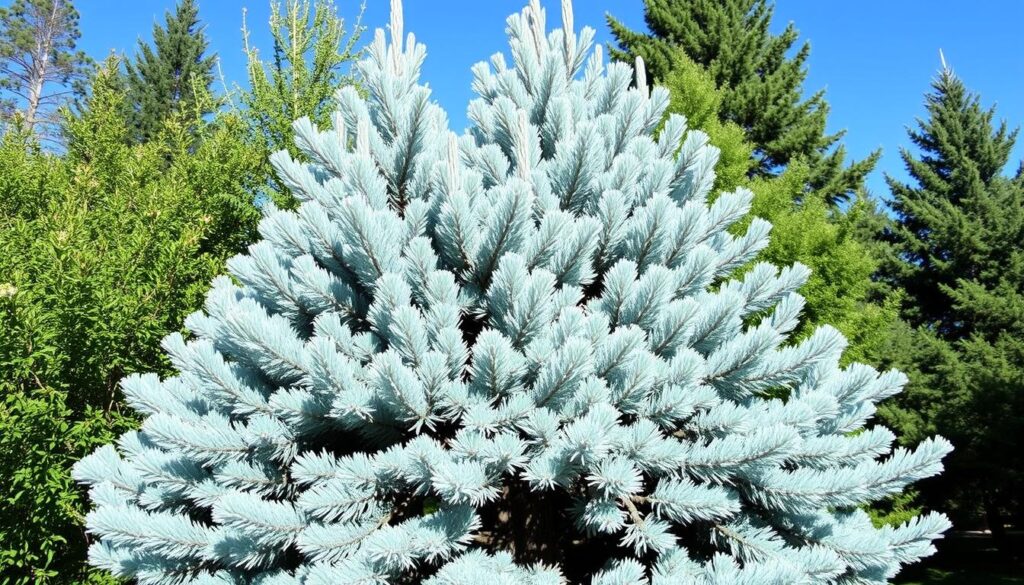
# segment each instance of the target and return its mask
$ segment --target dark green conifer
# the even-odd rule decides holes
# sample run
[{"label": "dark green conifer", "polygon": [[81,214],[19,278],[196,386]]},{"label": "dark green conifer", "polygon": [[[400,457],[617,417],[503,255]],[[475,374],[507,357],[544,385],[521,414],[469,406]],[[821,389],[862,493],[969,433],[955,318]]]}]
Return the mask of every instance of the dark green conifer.
[{"label": "dark green conifer", "polygon": [[208,41],[198,18],[198,6],[194,0],[180,0],[173,14],[166,13],[164,26],[154,25],[152,46],[140,40],[138,52],[133,61],[126,63],[129,102],[135,110],[132,121],[136,140],[148,140],[158,131],[169,116],[178,112],[194,113],[197,120],[204,113],[201,96],[207,95],[213,79],[214,55],[206,55]]},{"label": "dark green conifer", "polygon": [[984,325],[974,318],[968,319],[951,305],[951,294],[966,302],[964,284],[973,282],[985,288],[996,286],[1007,275],[1004,271],[1013,267],[1013,258],[1020,254],[1019,247],[1005,244],[1018,241],[1022,213],[1019,182],[1003,175],[1017,134],[1003,122],[994,128],[994,109],[985,110],[959,79],[948,69],[941,72],[926,100],[928,118],[918,121],[918,128],[908,132],[910,139],[921,152],[919,158],[905,148],[900,155],[916,185],[903,183],[889,176],[887,180],[894,197],[892,208],[898,219],[887,236],[900,254],[891,265],[890,279],[907,291],[907,316],[914,325],[936,325],[939,335],[948,339],[966,338]]},{"label": "dark green conifer", "polygon": [[910,441],[938,428],[955,442],[957,452],[949,461],[950,473],[942,488],[932,492],[954,499],[964,517],[983,513],[997,538],[1002,537],[1003,517],[1022,512],[1020,494],[1024,492],[1020,440],[1024,433],[1024,285],[1024,179],[1019,169],[1014,177],[1006,173],[1017,132],[995,121],[995,110],[982,108],[979,100],[950,69],[943,68],[926,99],[927,114],[908,135],[920,153],[901,152],[913,184],[886,177],[893,194],[891,208],[897,219],[883,235],[891,250],[882,274],[891,285],[905,290],[903,317],[918,329],[895,347],[894,360],[904,367],[912,366],[910,391],[885,413],[901,426]]},{"label": "dark green conifer", "polygon": [[865,175],[874,167],[878,153],[844,167],[845,149],[839,142],[843,132],[830,134],[825,131],[829,108],[822,90],[803,100],[803,87],[810,47],[805,41],[791,58],[787,55],[797,42],[798,32],[791,22],[779,36],[768,31],[774,8],[767,0],[645,0],[645,21],[650,33],[634,32],[609,15],[608,22],[619,46],[610,50],[614,57],[632,61],[637,55],[643,58],[653,79],[660,82],[670,75],[679,49],[690,59],[708,70],[725,94],[719,110],[720,119],[739,124],[755,147],[756,162],[750,174],[757,176],[775,176],[798,157],[809,164],[808,188],[821,193],[830,204],[847,200],[861,188]]}]

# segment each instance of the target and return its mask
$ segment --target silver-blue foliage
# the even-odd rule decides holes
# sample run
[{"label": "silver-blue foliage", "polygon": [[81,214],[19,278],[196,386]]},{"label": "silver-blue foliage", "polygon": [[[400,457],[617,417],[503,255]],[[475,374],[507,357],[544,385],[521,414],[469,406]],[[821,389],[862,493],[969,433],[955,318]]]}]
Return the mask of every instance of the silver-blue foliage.
[{"label": "silver-blue foliage", "polygon": [[950,526],[943,516],[931,513],[897,528],[874,528],[861,507],[940,471],[949,443],[935,438],[910,451],[892,448],[893,433],[869,424],[877,402],[899,391],[904,375],[837,363],[846,342],[827,326],[797,344],[788,341],[804,303],[797,291],[808,275],[807,268],[756,265],[739,279],[729,278],[766,246],[770,225],[755,219],[741,236],[726,230],[750,210],[750,191],[710,194],[718,151],[680,116],[664,116],[670,98],[663,88],[648,89],[642,65],[606,64],[589,28],[574,33],[570,5],[563,3],[563,29],[546,34],[544,12],[537,1],[507,20],[512,64],[499,54],[475,67],[469,131],[457,137],[418,76],[426,49],[402,31],[401,5],[394,4],[390,40],[379,29],[359,70],[370,97],[342,88],[331,128],[319,129],[306,118],[294,124],[302,162],[281,151],[271,162],[302,205],[294,212],[267,208],[259,242],[228,264],[232,276],[216,279],[202,311],[187,318],[191,339],[172,334],[163,344],[179,374],[167,379],[135,374],[122,382],[127,401],[145,418],[141,427],[82,460],[74,469],[96,506],[88,517],[92,564],[143,584],[307,585],[423,582],[433,585],[492,583],[695,584],[884,583],[904,565],[932,552],[931,542]]}]

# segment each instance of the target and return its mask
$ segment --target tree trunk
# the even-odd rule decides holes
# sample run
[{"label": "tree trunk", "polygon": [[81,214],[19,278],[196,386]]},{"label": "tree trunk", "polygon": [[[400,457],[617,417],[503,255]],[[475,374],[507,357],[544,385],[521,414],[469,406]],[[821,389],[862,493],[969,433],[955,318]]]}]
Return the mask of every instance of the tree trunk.
[{"label": "tree trunk", "polygon": [[34,131],[35,126],[38,121],[37,116],[43,97],[43,91],[49,71],[49,59],[53,44],[53,38],[56,33],[55,29],[60,9],[60,0],[52,0],[49,13],[45,14],[35,30],[35,45],[31,59],[32,67],[29,76],[28,92],[26,108],[26,124],[29,131]]}]

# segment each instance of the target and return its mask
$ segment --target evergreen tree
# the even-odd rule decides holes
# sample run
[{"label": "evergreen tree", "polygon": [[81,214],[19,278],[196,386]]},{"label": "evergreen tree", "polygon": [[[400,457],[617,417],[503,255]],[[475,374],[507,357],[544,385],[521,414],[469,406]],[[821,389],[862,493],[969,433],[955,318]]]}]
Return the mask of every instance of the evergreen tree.
[{"label": "evergreen tree", "polygon": [[[922,154],[917,158],[905,148],[901,154],[907,170],[917,185],[905,184],[891,177],[886,177],[893,196],[892,210],[898,219],[887,235],[897,253],[889,267],[889,279],[907,293],[906,317],[914,325],[934,325],[941,338],[959,340],[987,327],[981,315],[969,317],[953,307],[950,299],[982,310],[984,303],[973,303],[964,295],[978,286],[990,290],[1007,282],[1003,277],[1019,253],[1017,247],[1005,245],[1020,235],[1019,181],[1003,177],[1017,133],[1003,122],[994,128],[995,109],[983,110],[979,101],[949,69],[943,69],[926,99],[927,118],[918,122],[918,128],[907,133]],[[1012,320],[1012,311],[1005,314]]]},{"label": "evergreen tree", "polygon": [[892,409],[892,416],[918,435],[937,428],[955,439],[959,451],[950,464],[956,467],[956,483],[935,491],[953,495],[965,515],[982,508],[995,535],[1001,536],[1004,514],[1022,512],[1020,494],[1024,492],[1020,439],[1024,434],[1024,252],[1018,244],[1024,239],[1024,177],[1004,175],[1017,132],[994,122],[995,110],[982,108],[979,100],[950,69],[943,68],[926,100],[927,115],[909,134],[920,155],[904,150],[901,156],[914,183],[906,184],[888,176],[896,222],[884,235],[892,251],[882,273],[890,283],[905,290],[904,318],[919,329],[907,335],[914,341],[896,360],[917,366],[912,391]]},{"label": "evergreen tree", "polygon": [[202,108],[200,97],[208,94],[213,78],[214,55],[205,55],[208,45],[204,30],[199,23],[196,0],[179,0],[174,13],[165,13],[165,26],[153,25],[153,46],[140,41],[136,58],[125,65],[128,85],[128,102],[135,111],[132,121],[135,140],[150,140],[161,128],[164,120],[178,112],[195,112],[197,107]]},{"label": "evergreen tree", "polygon": [[[135,374],[121,383],[129,403],[145,417],[141,427],[78,463],[75,477],[90,486],[93,564],[139,582],[295,584],[424,582],[430,584],[527,583],[881,583],[924,554],[948,524],[941,514],[927,514],[896,528],[875,529],[858,506],[939,471],[949,444],[939,438],[890,453],[892,433],[878,425],[863,430],[876,401],[899,390],[904,376],[859,365],[837,366],[845,342],[834,329],[823,327],[798,344],[785,344],[804,302],[795,290],[808,277],[805,267],[756,266],[738,280],[727,276],[767,245],[768,222],[754,220],[740,236],[726,231],[751,205],[747,189],[721,193],[708,204],[718,151],[673,115],[652,139],[670,98],[664,88],[647,89],[641,63],[634,69],[588,54],[594,30],[574,31],[569,3],[563,4],[563,29],[547,34],[539,1],[507,20],[513,64],[498,56],[474,68],[477,97],[469,107],[472,129],[457,138],[417,77],[426,49],[404,35],[400,5],[393,5],[390,43],[379,29],[360,67],[369,98],[348,86],[339,92],[331,128],[320,129],[305,117],[295,122],[296,144],[312,163],[299,163],[284,150],[272,162],[301,204],[296,211],[270,209],[259,227],[264,239],[228,263],[233,277],[217,278],[203,308],[185,321],[194,338],[173,334],[163,342],[177,375]],[[788,389],[785,402],[764,394]]]},{"label": "evergreen tree", "polygon": [[6,127],[13,121],[22,124],[27,132],[51,140],[56,138],[57,111],[70,97],[76,86],[85,79],[91,62],[83,52],[75,50],[80,34],[78,24],[79,14],[69,0],[14,0],[9,7],[0,8],[0,120]]},{"label": "evergreen tree", "polygon": [[[287,0],[284,9],[278,1],[271,4],[270,31],[273,41],[272,60],[268,62],[261,59],[258,49],[249,43],[249,30],[244,23],[243,28],[249,85],[249,89],[241,94],[245,115],[249,123],[252,143],[258,147],[265,160],[274,152],[285,148],[297,157],[299,152],[295,145],[291,122],[307,115],[315,124],[326,124],[332,111],[333,95],[340,86],[354,84],[355,80],[344,68],[360,56],[355,48],[363,30],[360,24],[362,12],[350,32],[346,30],[344,19],[339,16],[333,3],[328,0]],[[269,195],[276,205],[287,208],[295,207],[295,201],[267,166],[266,172],[272,176]]]},{"label": "evergreen tree", "polygon": [[645,0],[645,21],[650,33],[632,31],[609,15],[608,23],[619,47],[610,50],[614,58],[631,62],[637,56],[644,58],[654,81],[666,80],[677,61],[676,53],[681,50],[688,58],[705,68],[725,93],[718,116],[742,127],[755,148],[756,164],[752,171],[759,176],[774,176],[795,159],[803,159],[809,166],[808,185],[831,203],[847,201],[861,188],[865,175],[874,167],[878,153],[844,168],[845,148],[839,143],[842,133],[826,134],[828,107],[822,90],[805,100],[802,96],[810,45],[804,42],[792,57],[786,56],[797,41],[798,33],[792,22],[779,36],[768,31],[774,8],[767,0]]}]

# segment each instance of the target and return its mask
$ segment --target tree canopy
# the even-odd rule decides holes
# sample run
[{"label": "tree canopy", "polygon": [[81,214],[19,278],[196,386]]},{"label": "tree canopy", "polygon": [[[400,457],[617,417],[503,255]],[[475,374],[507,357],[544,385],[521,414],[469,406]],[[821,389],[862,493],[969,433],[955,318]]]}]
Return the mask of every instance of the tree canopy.
[{"label": "tree canopy", "polygon": [[70,0],[14,0],[8,7],[0,7],[0,120],[6,125],[22,126],[27,132],[45,140],[57,140],[58,109],[69,101],[74,91],[82,89],[81,84],[86,79],[91,61],[83,52],[76,49],[80,33],[78,23],[79,15]]},{"label": "tree canopy", "polygon": [[807,60],[810,54],[810,44],[805,42],[791,55],[799,34],[791,22],[779,36],[769,32],[774,6],[767,0],[644,0],[644,15],[648,33],[632,31],[609,14],[608,23],[619,47],[610,49],[613,56],[630,62],[637,56],[644,58],[653,81],[660,82],[668,77],[680,52],[707,70],[723,93],[718,113],[722,120],[736,123],[743,129],[754,148],[756,164],[750,169],[756,176],[775,176],[797,158],[808,164],[807,184],[831,203],[846,201],[853,197],[876,162],[878,153],[844,167],[845,149],[839,142],[843,133],[826,133],[828,106],[823,90],[803,99]]},{"label": "tree canopy", "polygon": [[888,176],[895,222],[881,236],[890,251],[880,274],[903,295],[902,315],[917,330],[909,330],[894,349],[892,362],[911,370],[911,390],[888,410],[891,420],[899,421],[908,437],[918,438],[937,429],[953,438],[958,448],[950,463],[952,474],[933,494],[946,504],[953,503],[966,518],[979,509],[984,510],[993,533],[1000,537],[1005,514],[1020,514],[1023,493],[1020,439],[1024,434],[1024,255],[1024,178],[1019,168],[1012,174],[1009,157],[1017,132],[995,118],[995,108],[987,109],[949,68],[942,69],[925,99],[927,114],[908,134],[917,151],[905,150],[901,153],[912,182],[905,183]]},{"label": "tree canopy", "polygon": [[207,55],[208,41],[199,20],[197,3],[193,0],[179,0],[173,13],[166,12],[164,25],[154,24],[152,45],[141,40],[134,58],[125,63],[127,79],[128,103],[133,111],[131,121],[134,140],[139,141],[150,140],[161,129],[164,120],[175,114],[185,112],[196,118],[207,112],[202,96],[209,95],[216,59],[215,55]]}]

